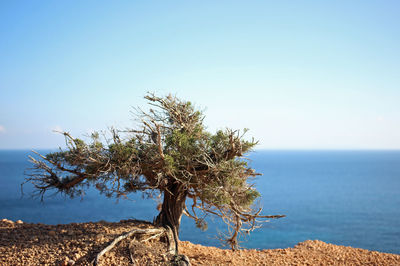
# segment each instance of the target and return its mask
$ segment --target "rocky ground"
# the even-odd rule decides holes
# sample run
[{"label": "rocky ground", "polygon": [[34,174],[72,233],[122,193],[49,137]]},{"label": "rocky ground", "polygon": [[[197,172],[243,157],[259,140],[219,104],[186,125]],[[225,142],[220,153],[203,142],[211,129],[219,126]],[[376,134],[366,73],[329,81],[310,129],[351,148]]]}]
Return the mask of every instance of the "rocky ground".
[{"label": "rocky ground", "polygon": [[[0,265],[89,265],[97,254],[118,236],[136,228],[153,228],[149,223],[132,220],[122,221],[118,223],[112,223],[106,222],[53,225],[37,224],[30,224],[19,221],[11,221],[3,218],[0,222]],[[294,248],[267,250],[243,250],[235,251],[203,246],[184,241],[180,243],[180,252],[188,256],[192,265],[400,265],[400,255],[382,253],[349,247],[339,246],[325,243],[321,241],[309,241],[297,244]],[[166,246],[159,241],[150,241],[144,244],[136,241],[132,241],[132,237],[121,242],[100,260],[100,265],[167,265],[170,258],[165,254]]]}]

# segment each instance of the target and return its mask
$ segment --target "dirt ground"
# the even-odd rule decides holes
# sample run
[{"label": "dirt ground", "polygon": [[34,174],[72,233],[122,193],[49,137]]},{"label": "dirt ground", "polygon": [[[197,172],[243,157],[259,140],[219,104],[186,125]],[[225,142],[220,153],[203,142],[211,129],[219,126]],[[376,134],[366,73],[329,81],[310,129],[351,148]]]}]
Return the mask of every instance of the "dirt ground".
[{"label": "dirt ground", "polygon": [[[89,265],[98,253],[117,237],[135,228],[152,228],[151,224],[145,222],[132,220],[122,221],[118,223],[111,223],[102,221],[94,223],[77,223],[57,225],[32,224],[4,219],[0,221],[0,265]],[[203,246],[184,241],[180,242],[180,253],[187,255],[192,265],[400,265],[400,255],[384,253],[329,244],[316,240],[308,240],[297,245],[293,248],[266,250],[243,250],[235,251]],[[156,240],[151,240],[145,244],[135,241],[131,237],[122,241],[114,248],[100,259],[100,265],[167,265],[170,258],[166,253],[166,245]]]}]

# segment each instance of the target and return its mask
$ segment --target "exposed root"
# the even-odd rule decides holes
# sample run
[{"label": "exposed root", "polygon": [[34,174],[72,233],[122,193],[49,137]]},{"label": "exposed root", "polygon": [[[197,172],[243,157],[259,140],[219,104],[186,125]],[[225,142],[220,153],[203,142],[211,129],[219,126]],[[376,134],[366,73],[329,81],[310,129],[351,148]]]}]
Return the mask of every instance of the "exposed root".
[{"label": "exposed root", "polygon": [[165,236],[166,236],[168,242],[168,246],[167,253],[170,254],[175,254],[177,253],[175,240],[172,229],[168,226],[165,232]]},{"label": "exposed root", "polygon": [[133,243],[134,243],[136,239],[135,238],[130,242],[129,246],[129,250],[131,262],[134,264],[132,265],[136,265],[136,261],[135,260],[132,252],[131,251],[133,248]]},{"label": "exposed root", "polygon": [[[136,265],[136,262],[134,254],[135,246],[136,243],[143,243],[155,238],[166,237],[167,247],[167,252],[161,255],[164,259],[169,258],[171,265],[182,265],[189,266],[191,265],[187,256],[177,254],[175,239],[171,228],[167,226],[167,228],[138,229],[134,229],[118,237],[112,241],[109,245],[99,252],[95,258],[92,262],[92,265],[99,265],[100,258],[116,246],[120,242],[125,239],[134,235],[141,235],[139,238],[135,236],[129,245],[129,250],[130,258],[133,264]],[[147,238],[143,237],[143,235],[147,235]]]},{"label": "exposed root", "polygon": [[166,232],[162,232],[157,234],[156,234],[145,239],[140,241],[141,242],[146,242],[152,239],[158,238],[159,237],[165,233]]},{"label": "exposed root", "polygon": [[[167,230],[163,228],[157,228],[155,229],[136,229],[129,231],[129,232],[118,237],[109,245],[100,252],[98,253],[96,257],[93,261],[92,264],[94,265],[98,265],[99,263],[100,258],[106,253],[112,249],[117,244],[121,241],[135,234],[156,234],[161,235],[167,232]],[[149,240],[148,238],[146,241]]]}]

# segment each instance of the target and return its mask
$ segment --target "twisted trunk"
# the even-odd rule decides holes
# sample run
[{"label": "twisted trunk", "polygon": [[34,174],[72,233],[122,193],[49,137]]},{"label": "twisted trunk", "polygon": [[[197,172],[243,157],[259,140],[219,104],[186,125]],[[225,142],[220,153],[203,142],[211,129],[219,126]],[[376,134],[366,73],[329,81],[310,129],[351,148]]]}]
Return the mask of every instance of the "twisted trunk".
[{"label": "twisted trunk", "polygon": [[164,191],[164,197],[162,206],[161,210],[159,214],[155,219],[154,224],[158,226],[170,227],[173,233],[175,245],[176,254],[178,254],[179,229],[182,215],[185,207],[185,201],[187,196],[187,192],[184,188],[182,184],[175,183],[167,187],[169,189]]}]

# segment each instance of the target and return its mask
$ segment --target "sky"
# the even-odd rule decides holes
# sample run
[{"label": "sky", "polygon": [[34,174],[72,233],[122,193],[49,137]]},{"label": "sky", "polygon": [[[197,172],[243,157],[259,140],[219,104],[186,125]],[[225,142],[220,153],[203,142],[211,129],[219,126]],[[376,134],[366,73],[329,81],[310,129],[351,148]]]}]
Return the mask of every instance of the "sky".
[{"label": "sky", "polygon": [[258,149],[400,149],[400,1],[253,1],[0,1],[0,149],[32,149],[55,148],[64,144],[64,138],[52,130],[65,130],[77,137],[110,127],[125,128],[133,125],[132,106],[147,107],[143,96],[149,91],[162,96],[172,93],[178,97],[192,102],[206,114],[205,124],[210,132],[228,127],[235,129],[250,128],[247,137],[259,140]]}]

